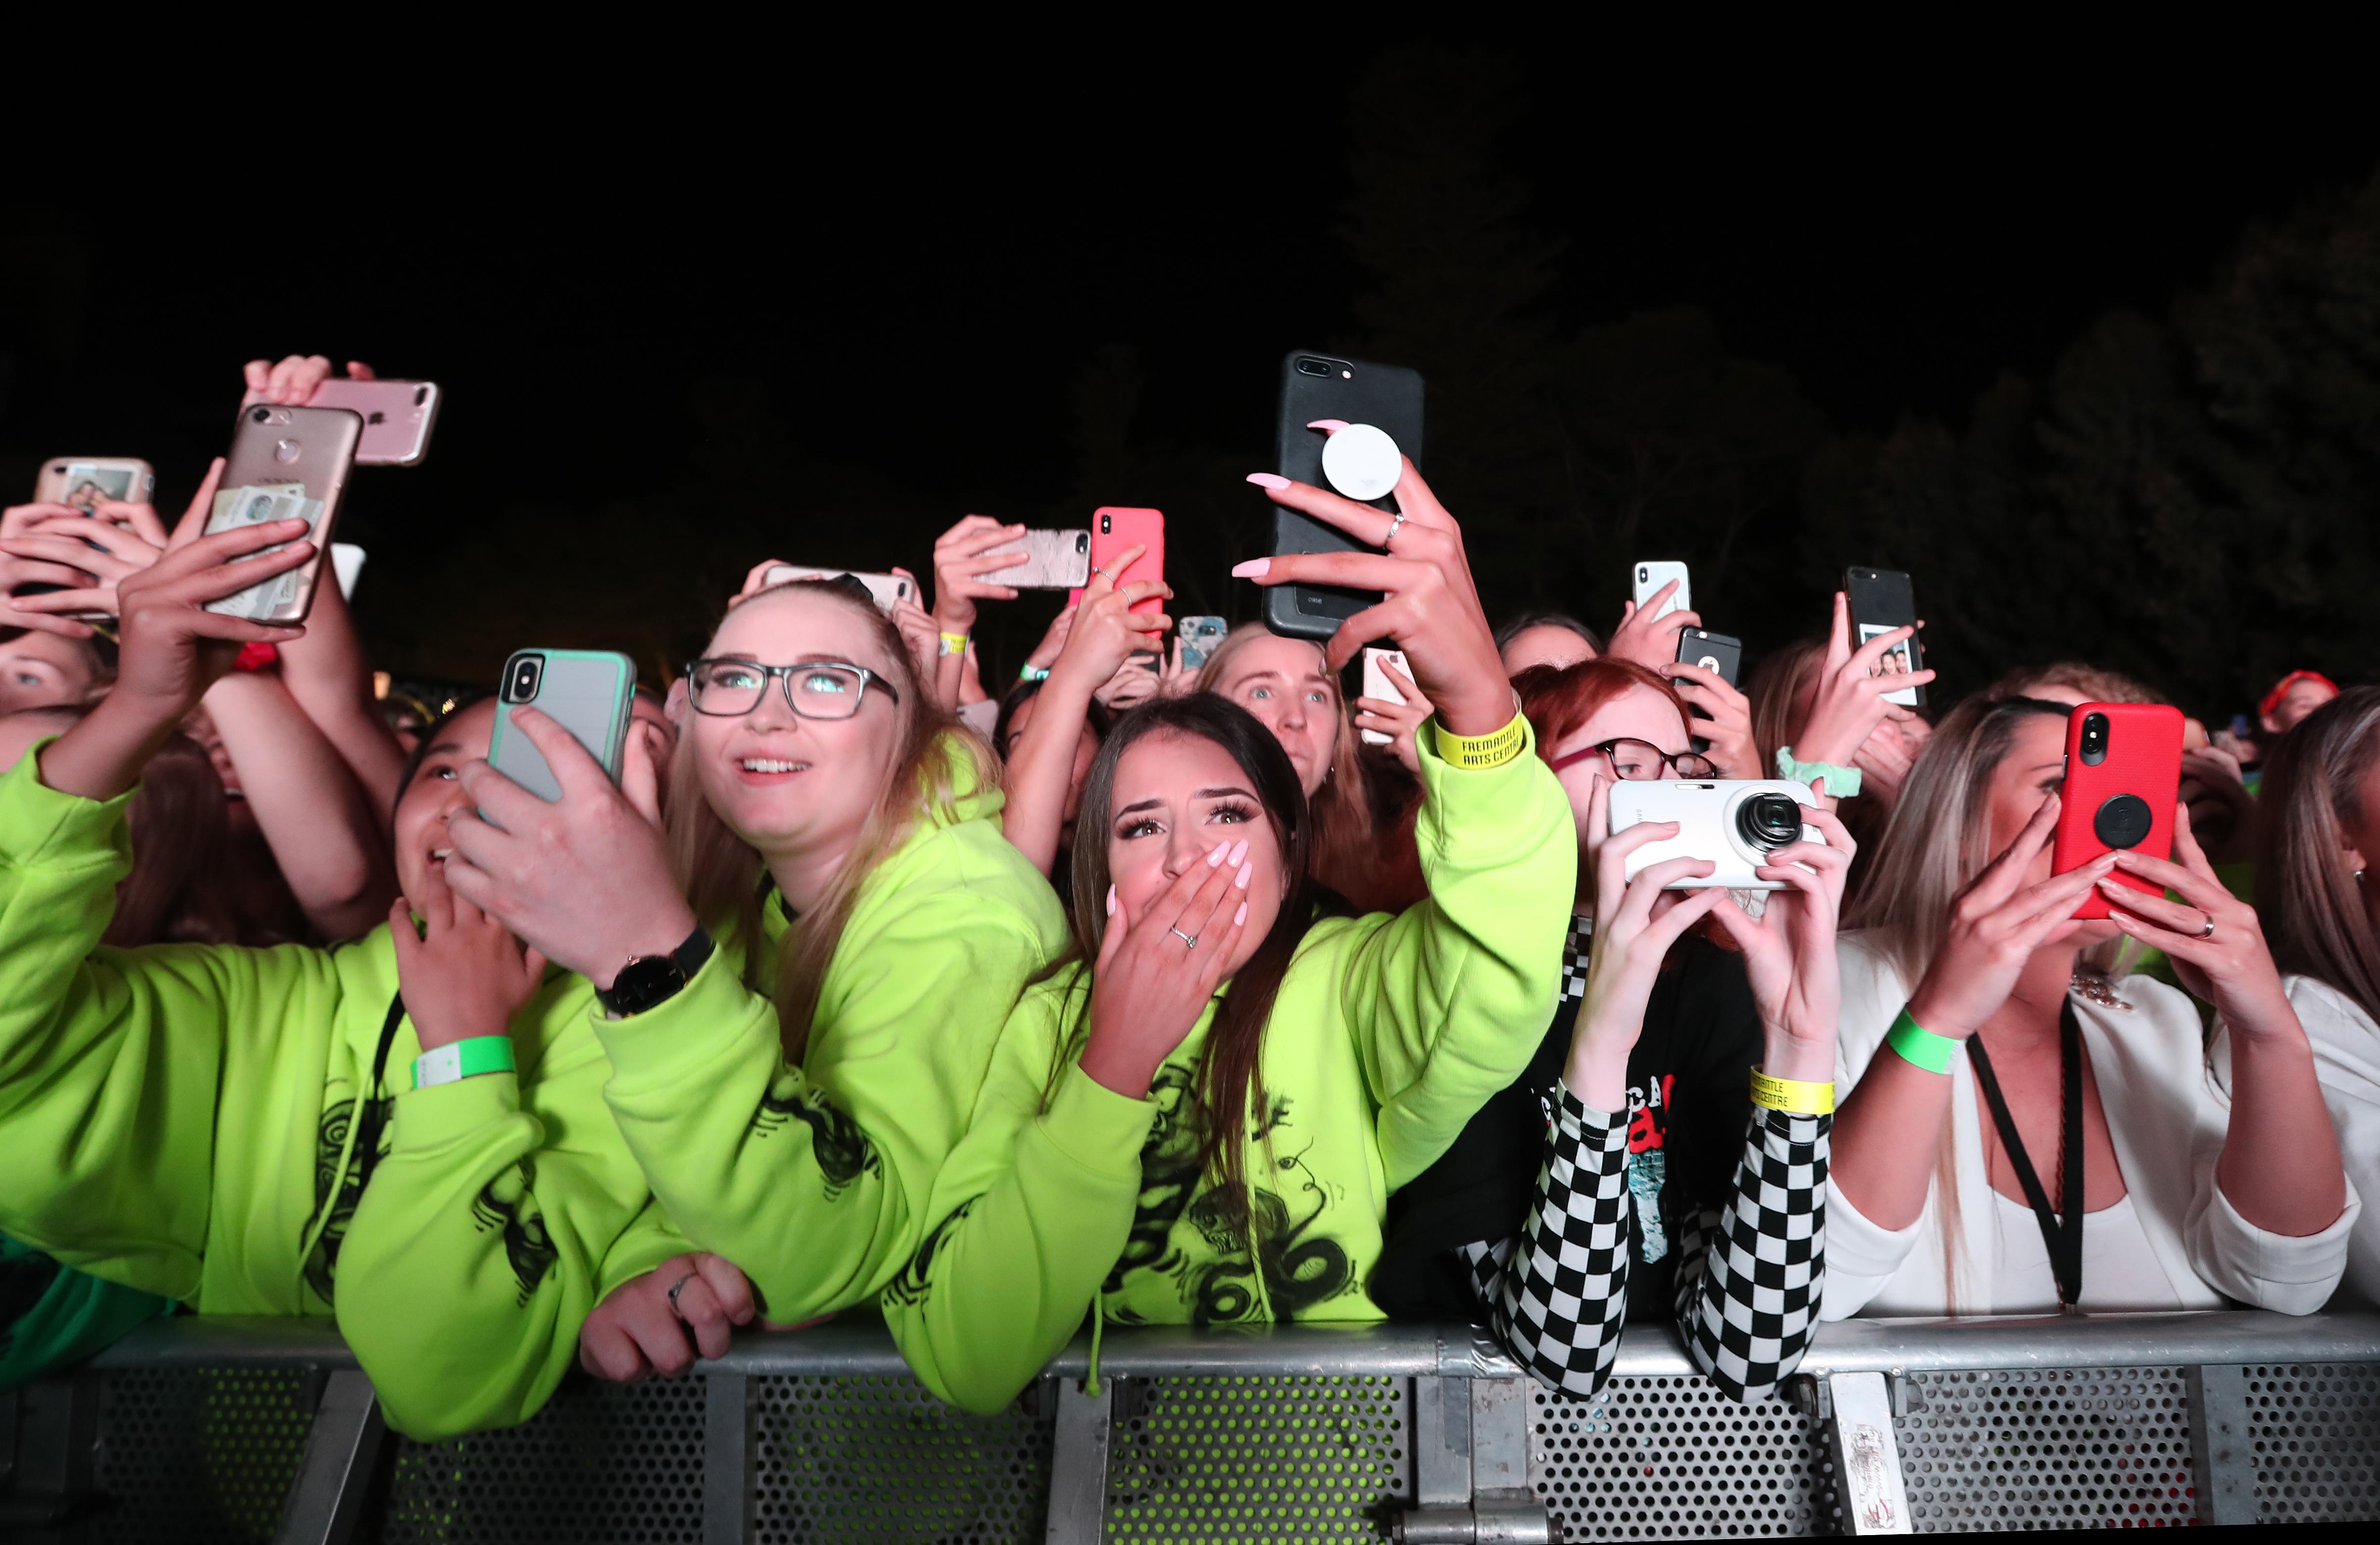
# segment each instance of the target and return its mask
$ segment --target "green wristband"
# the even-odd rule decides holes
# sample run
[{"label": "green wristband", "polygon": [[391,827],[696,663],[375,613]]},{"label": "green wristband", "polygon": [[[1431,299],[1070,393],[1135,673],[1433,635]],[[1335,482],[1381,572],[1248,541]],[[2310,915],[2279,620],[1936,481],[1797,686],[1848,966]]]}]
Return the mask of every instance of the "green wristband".
[{"label": "green wristband", "polygon": [[414,1089],[418,1090],[483,1074],[516,1071],[514,1047],[508,1036],[470,1037],[427,1052],[415,1059],[413,1065]]},{"label": "green wristband", "polygon": [[1050,673],[1049,668],[1027,664],[1021,668],[1020,680],[1026,682],[1046,681]]},{"label": "green wristband", "polygon": [[1886,1043],[1905,1061],[1927,1072],[1937,1074],[1948,1074],[1953,1055],[1961,1045],[1960,1040],[1932,1033],[1920,1027],[1904,1007],[1887,1035]]}]

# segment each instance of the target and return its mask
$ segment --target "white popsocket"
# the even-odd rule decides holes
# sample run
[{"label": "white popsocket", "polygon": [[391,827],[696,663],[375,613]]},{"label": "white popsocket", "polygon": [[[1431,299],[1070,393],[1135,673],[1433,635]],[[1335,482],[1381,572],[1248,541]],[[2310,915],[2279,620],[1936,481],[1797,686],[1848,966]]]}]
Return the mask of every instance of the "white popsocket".
[{"label": "white popsocket", "polygon": [[1385,432],[1369,424],[1353,423],[1329,435],[1321,453],[1322,470],[1331,486],[1346,497],[1364,502],[1375,501],[1392,493],[1402,474],[1402,458],[1396,442]]}]

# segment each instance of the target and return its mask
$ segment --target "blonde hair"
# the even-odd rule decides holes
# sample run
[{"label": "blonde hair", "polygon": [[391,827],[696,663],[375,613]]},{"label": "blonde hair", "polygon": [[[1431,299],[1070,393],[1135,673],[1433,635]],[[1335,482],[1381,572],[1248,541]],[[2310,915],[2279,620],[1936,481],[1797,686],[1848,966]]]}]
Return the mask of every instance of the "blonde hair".
[{"label": "blonde hair", "polygon": [[891,623],[865,596],[833,580],[795,580],[757,592],[741,605],[789,591],[840,605],[863,621],[889,668],[902,729],[892,766],[849,853],[817,906],[784,935],[771,959],[760,948],[765,863],[761,855],[723,822],[701,792],[693,734],[678,736],[664,825],[674,872],[696,915],[714,932],[744,943],[746,985],[773,997],[786,1060],[798,1065],[806,1050],[824,979],[863,889],[879,866],[925,821],[953,820],[963,778],[978,790],[1000,788],[999,760],[980,738],[961,725],[922,684],[905,643]]},{"label": "blonde hair", "polygon": [[[1316,651],[1318,673],[1331,682],[1335,724],[1331,767],[1309,800],[1313,826],[1310,873],[1321,882],[1343,893],[1381,863],[1375,796],[1361,748],[1362,745],[1338,681],[1322,666],[1322,647],[1308,640],[1293,639]],[[1219,694],[1232,660],[1257,640],[1275,636],[1263,623],[1246,623],[1235,627],[1210,654],[1193,685],[1196,692]]]},{"label": "blonde hair", "polygon": [[2166,700],[2149,687],[2119,673],[2080,662],[2068,661],[2010,672],[1984,694],[1994,699],[2024,696],[2033,688],[2057,687],[2082,693],[2088,701],[2136,704],[2160,703]]},{"label": "blonde hair", "polygon": [[[1921,981],[1946,938],[1950,912],[1959,894],[1993,858],[1987,808],[1990,781],[2013,747],[2019,727],[2031,717],[2068,718],[2068,708],[2044,700],[1971,698],[1947,715],[1924,745],[1897,803],[1875,858],[1847,913],[1846,923],[1876,945],[1912,990]],[[1937,1145],[1934,1183],[1944,1264],[1946,1308],[1956,1314],[1957,1240],[1961,1225],[1951,1122],[1944,1122]]]}]

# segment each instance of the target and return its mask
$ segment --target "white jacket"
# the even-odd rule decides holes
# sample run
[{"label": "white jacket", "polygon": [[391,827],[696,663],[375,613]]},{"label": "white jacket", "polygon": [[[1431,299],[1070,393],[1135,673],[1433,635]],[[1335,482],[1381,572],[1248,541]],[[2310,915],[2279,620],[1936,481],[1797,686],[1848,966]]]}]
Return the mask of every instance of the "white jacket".
[{"label": "white jacket", "polygon": [[[2228,1123],[2228,1092],[2207,1065],[2198,1016],[2189,995],[2152,979],[2134,975],[2118,984],[2117,994],[2132,1007],[2112,1009],[2076,994],[2073,1001],[2126,1188],[2159,1262],[2185,1308],[2222,1308],[2228,1299],[2281,1312],[2308,1313],[2322,1308],[2340,1281],[2361,1207],[2351,1176],[2345,1211],[2323,1233],[2302,1237],[2272,1235],[2247,1223],[2220,1193],[2214,1177]],[[1935,1194],[1910,1227],[1889,1231],[1866,1219],[1835,1188],[1829,1197],[1823,1319],[1835,1320],[1860,1314],[1905,1315],[1992,1314],[1999,1237],[1971,1067],[1962,1049],[1952,1057],[1950,1114],[1961,1223],[1955,1297],[1947,1299]],[[1856,1084],[1908,999],[1909,989],[1878,951],[1853,933],[1838,943],[1843,987],[1837,1071],[1839,1102]],[[1908,1162],[1935,1167],[1931,1150]]]},{"label": "white jacket", "polygon": [[[2284,987],[2310,1039],[2325,1102],[2341,1150],[2351,1195],[2370,1187],[2380,1193],[2380,1028],[2349,996],[2313,978],[2294,975],[2284,978]],[[2338,1304],[2380,1306],[2380,1212],[2369,1222],[2355,1219]],[[2228,1092],[2230,1079],[2227,1043],[2217,1042],[2214,1067],[2219,1085]]]}]

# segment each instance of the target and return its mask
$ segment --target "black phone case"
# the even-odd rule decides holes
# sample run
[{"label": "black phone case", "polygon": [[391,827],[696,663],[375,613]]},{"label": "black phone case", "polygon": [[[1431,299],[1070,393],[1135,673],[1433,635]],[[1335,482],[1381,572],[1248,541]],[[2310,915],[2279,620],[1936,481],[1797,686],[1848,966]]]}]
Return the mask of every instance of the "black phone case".
[{"label": "black phone case", "polygon": [[[1388,433],[1416,467],[1423,467],[1424,382],[1416,371],[1300,349],[1283,358],[1276,471],[1294,481],[1328,489],[1320,466],[1325,432],[1305,427],[1313,420],[1330,419],[1373,425]],[[1282,585],[1266,590],[1266,623],[1275,633],[1322,641],[1334,634],[1342,622],[1381,600],[1378,593],[1330,587]],[[1276,505],[1272,554],[1371,551],[1341,531],[1298,512]],[[1373,502],[1375,507],[1394,513],[1396,506],[1392,494]],[[1327,368],[1319,374],[1312,372],[1314,363]]]},{"label": "black phone case", "polygon": [[1682,663],[1699,663],[1706,659],[1716,662],[1716,672],[1731,687],[1738,686],[1742,646],[1740,639],[1698,628],[1680,629],[1676,659]]},{"label": "black phone case", "polygon": [[[1852,567],[1845,571],[1844,588],[1852,632],[1852,644],[1855,651],[1860,645],[1859,630],[1864,624],[1889,628],[1913,625],[1917,619],[1910,575],[1903,572]],[[1907,642],[1912,672],[1925,669],[1922,638],[1914,633]],[[1915,707],[1926,702],[1924,686],[1905,688],[1913,694]]]}]

